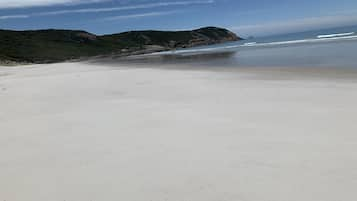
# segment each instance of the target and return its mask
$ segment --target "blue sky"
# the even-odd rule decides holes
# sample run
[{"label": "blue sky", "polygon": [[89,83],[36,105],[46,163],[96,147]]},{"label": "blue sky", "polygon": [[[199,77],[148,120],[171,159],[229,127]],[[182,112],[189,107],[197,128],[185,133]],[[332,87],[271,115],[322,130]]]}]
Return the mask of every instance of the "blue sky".
[{"label": "blue sky", "polygon": [[230,29],[244,37],[251,35],[256,36],[284,33],[331,27],[357,24],[357,0],[351,0],[227,0],[0,0],[0,28],[17,30],[54,28],[61,29],[81,29],[98,34],[106,34],[132,30],[154,29],[163,30],[174,30],[191,29],[206,26],[218,26]]}]

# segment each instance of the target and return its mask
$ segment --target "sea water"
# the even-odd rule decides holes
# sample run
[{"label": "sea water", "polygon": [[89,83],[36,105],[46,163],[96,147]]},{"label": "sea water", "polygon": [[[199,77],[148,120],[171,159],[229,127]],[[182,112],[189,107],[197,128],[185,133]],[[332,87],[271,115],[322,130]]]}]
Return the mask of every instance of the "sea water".
[{"label": "sea water", "polygon": [[252,38],[235,42],[230,42],[222,44],[183,49],[179,49],[165,52],[154,53],[147,55],[136,57],[132,57],[130,62],[138,63],[143,62],[143,63],[164,64],[189,64],[209,66],[214,66],[247,67],[251,66],[266,67],[305,67],[346,68],[357,68],[357,26],[352,26],[348,27],[343,27],[280,35],[256,38]]}]

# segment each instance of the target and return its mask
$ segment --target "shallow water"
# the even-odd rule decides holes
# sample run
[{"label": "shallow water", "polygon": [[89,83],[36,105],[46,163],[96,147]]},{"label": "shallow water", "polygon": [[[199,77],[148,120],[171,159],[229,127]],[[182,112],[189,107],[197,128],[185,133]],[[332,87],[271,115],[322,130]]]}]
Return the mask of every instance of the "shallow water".
[{"label": "shallow water", "polygon": [[[295,67],[328,68],[357,68],[356,62],[357,42],[357,27],[347,27],[343,28],[316,31],[261,38],[256,38],[230,43],[186,49],[157,53],[141,56],[136,56],[119,60],[115,59],[109,62],[117,62],[131,64],[152,64],[156,65],[165,64],[180,64],[196,66],[242,67]],[[335,37],[319,38],[319,36],[329,34],[340,34],[350,33],[342,37]]]}]

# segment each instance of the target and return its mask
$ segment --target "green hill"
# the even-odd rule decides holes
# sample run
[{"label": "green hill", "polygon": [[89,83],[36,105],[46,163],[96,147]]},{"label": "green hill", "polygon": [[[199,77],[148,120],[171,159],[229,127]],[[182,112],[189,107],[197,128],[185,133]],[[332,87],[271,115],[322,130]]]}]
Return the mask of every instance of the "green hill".
[{"label": "green hill", "polygon": [[47,63],[58,62],[73,59],[85,58],[89,57],[107,55],[128,55],[136,53],[144,52],[168,50],[178,48],[182,48],[240,40],[240,38],[233,33],[225,29],[213,27],[207,27],[190,31],[133,31],[116,34],[99,36],[84,31],[70,30],[54,30],[20,31],[0,30],[0,61],[26,62],[35,63]]}]

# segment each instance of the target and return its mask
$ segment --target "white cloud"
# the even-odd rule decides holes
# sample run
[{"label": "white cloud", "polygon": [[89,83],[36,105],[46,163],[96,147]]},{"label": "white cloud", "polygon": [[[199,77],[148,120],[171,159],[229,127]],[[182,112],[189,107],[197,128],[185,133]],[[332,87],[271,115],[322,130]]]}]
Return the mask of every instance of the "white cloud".
[{"label": "white cloud", "polygon": [[27,18],[30,16],[26,15],[6,15],[4,16],[0,16],[0,20],[11,19]]},{"label": "white cloud", "polygon": [[97,8],[77,9],[61,10],[49,12],[38,13],[35,15],[58,15],[72,13],[88,13],[103,12],[107,12],[120,11],[127,10],[144,9],[161,7],[176,6],[184,6],[198,4],[209,4],[214,3],[214,0],[196,0],[194,1],[184,1],[166,2],[152,3],[135,5],[131,6],[110,7],[101,8]]},{"label": "white cloud", "polygon": [[[214,0],[194,0],[190,1],[183,1],[163,2],[153,3],[141,4],[129,6],[112,7],[94,8],[72,9],[64,10],[60,10],[48,12],[44,12],[34,13],[26,15],[14,15],[0,16],[0,20],[19,18],[24,18],[36,16],[42,16],[59,15],[75,13],[92,13],[107,12],[120,11],[129,10],[146,9],[162,7],[177,6],[199,5],[202,4],[211,4],[215,2]],[[71,1],[72,3],[76,2],[78,3],[83,1],[81,0],[61,0],[62,3]],[[90,0],[92,1],[87,1],[87,3],[89,2],[93,2],[104,1],[106,0]],[[47,0],[53,2],[60,2],[59,0],[55,1],[56,0]],[[152,15],[157,14],[160,12],[153,12]],[[161,14],[164,14],[165,12],[161,12]],[[138,18],[140,15],[142,14],[138,14]],[[11,0],[7,0],[5,1],[9,1]],[[42,0],[37,0],[40,1]],[[136,15],[131,15],[134,16]],[[129,17],[132,18],[134,17]]]},{"label": "white cloud", "polygon": [[66,4],[71,4],[88,3],[92,3],[106,1],[104,0],[0,0],[0,9],[13,8],[22,8],[26,7],[43,6],[48,6]]},{"label": "white cloud", "polygon": [[246,25],[231,27],[230,29],[245,37],[252,35],[255,36],[261,36],[285,33],[299,32],[317,29],[328,28],[339,26],[355,25],[357,21],[357,15],[340,15],[338,16],[327,16],[306,18],[294,20],[273,22],[270,22],[262,24],[250,25]]},{"label": "white cloud", "polygon": [[112,21],[125,19],[136,18],[150,17],[155,16],[160,16],[173,14],[179,12],[177,11],[164,11],[162,12],[153,12],[137,14],[127,15],[122,15],[116,16],[105,18],[103,18],[103,20],[108,21]]}]

